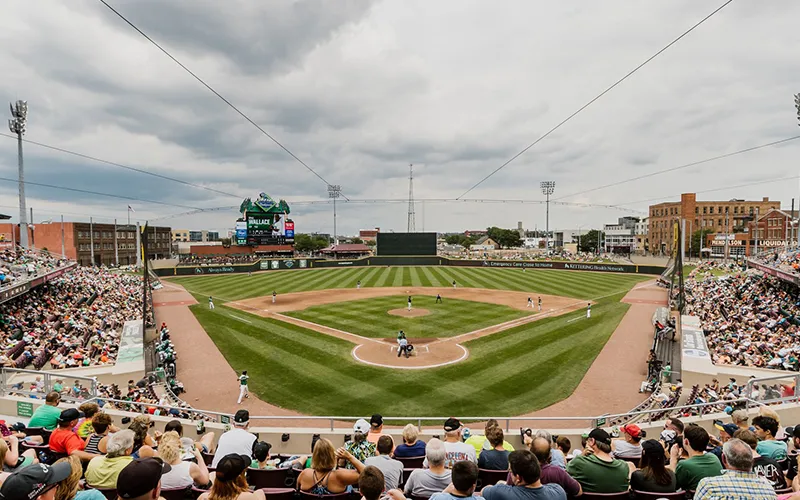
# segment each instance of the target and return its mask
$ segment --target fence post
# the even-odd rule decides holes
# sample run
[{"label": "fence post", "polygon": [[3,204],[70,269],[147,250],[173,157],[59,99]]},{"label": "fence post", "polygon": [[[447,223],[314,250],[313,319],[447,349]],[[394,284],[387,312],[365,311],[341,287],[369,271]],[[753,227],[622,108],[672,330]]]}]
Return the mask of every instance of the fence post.
[{"label": "fence post", "polygon": [[332,417],[330,420],[330,431],[333,432],[334,430],[334,420]]},{"label": "fence post", "polygon": [[510,419],[506,419],[506,432],[510,432]]},{"label": "fence post", "polygon": [[418,420],[418,425],[417,427],[419,432],[421,432],[422,426],[421,422],[421,418],[419,419]]},{"label": "fence post", "polygon": [[45,395],[52,391],[51,390],[52,386],[51,379],[51,374],[48,372],[44,372],[44,379]]}]

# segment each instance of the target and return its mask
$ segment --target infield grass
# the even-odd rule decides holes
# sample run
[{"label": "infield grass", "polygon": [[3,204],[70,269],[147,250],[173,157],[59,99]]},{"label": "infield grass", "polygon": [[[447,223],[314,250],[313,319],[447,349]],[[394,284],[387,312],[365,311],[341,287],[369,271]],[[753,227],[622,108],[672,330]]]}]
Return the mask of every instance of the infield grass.
[{"label": "infield grass", "polygon": [[390,310],[404,308],[407,302],[407,295],[364,299],[316,306],[284,314],[366,337],[377,338],[395,338],[398,331],[402,329],[409,338],[440,338],[453,336],[498,324],[525,316],[531,313],[506,306],[465,300],[447,299],[436,305],[434,296],[420,295],[412,296],[413,308],[428,310],[428,315],[416,317],[404,317],[388,314]]}]

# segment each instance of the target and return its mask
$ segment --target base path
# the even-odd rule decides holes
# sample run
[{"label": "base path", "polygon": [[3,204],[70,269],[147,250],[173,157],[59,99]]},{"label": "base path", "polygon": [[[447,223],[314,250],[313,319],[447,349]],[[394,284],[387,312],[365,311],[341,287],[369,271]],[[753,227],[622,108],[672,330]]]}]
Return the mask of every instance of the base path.
[{"label": "base path", "polygon": [[[586,300],[547,295],[532,295],[522,292],[468,288],[400,287],[373,287],[357,289],[333,289],[280,295],[276,303],[272,303],[272,297],[268,296],[225,303],[227,305],[256,315],[276,319],[349,341],[356,344],[351,353],[356,361],[373,366],[404,369],[417,369],[434,368],[457,363],[468,358],[469,352],[461,343],[496,333],[546,317],[561,315],[585,307]],[[414,346],[413,355],[409,358],[397,356],[397,342],[392,340],[369,338],[285,315],[281,312],[304,309],[311,306],[378,297],[409,294],[435,297],[438,293],[445,300],[451,298],[509,306],[521,310],[531,310],[527,305],[527,297],[542,297],[543,312],[534,314],[453,337],[437,339],[424,339],[431,342],[421,342],[416,339],[408,339]],[[428,312],[424,309],[412,309],[409,313],[408,309],[398,309],[387,312],[403,316],[417,316]]]}]

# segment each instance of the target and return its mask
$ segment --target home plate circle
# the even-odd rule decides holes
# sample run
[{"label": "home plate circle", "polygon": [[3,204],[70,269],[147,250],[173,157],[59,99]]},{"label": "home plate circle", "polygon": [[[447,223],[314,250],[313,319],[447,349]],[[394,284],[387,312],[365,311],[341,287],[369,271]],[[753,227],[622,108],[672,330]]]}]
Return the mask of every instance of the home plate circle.
[{"label": "home plate circle", "polygon": [[399,308],[388,311],[388,314],[396,316],[407,317],[419,317],[428,315],[430,312],[429,310],[420,308],[412,308],[410,311],[406,308]]}]

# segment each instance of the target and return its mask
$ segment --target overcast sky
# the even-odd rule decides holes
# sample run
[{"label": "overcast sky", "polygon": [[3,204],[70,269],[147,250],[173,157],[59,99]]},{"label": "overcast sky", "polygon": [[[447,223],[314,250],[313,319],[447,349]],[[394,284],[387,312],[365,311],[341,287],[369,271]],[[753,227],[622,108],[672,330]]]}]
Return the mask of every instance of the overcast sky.
[{"label": "overcast sky", "polygon": [[[408,195],[408,164],[413,162],[415,198],[454,199],[718,6],[723,0],[621,1],[309,0],[108,0],[126,17],[219,91],[329,182],[339,184],[351,199],[405,199]],[[36,222],[64,214],[66,220],[125,218],[127,204],[134,206],[136,219],[153,219],[199,208],[230,207],[263,191],[290,204],[298,232],[332,232],[332,206],[291,204],[295,201],[327,200],[326,183],[300,165],[96,0],[4,0],[0,28],[0,102],[26,98],[29,104],[28,139],[192,182],[236,195],[223,195],[26,145],[26,177],[32,181],[171,203],[179,207],[101,197],[28,185],[27,198]],[[558,202],[622,206],[645,213],[649,204],[677,198],[681,192],[699,191],[698,200],[771,197],[787,205],[800,194],[800,181],[793,179],[709,192],[702,191],[800,175],[800,141],[576,196],[565,195],[800,134],[792,94],[800,91],[800,65],[798,61],[800,4],[795,0],[745,1],[737,0],[465,197],[486,200],[541,200],[540,181],[555,180]],[[491,226],[538,228],[545,226],[545,205],[463,202],[416,204],[416,230],[453,231]],[[339,233],[352,234],[361,228],[405,231],[407,204],[339,204]],[[596,227],[630,213],[619,210],[552,204],[550,228]],[[231,209],[158,221],[176,228],[224,230],[233,226],[237,213]],[[16,179],[16,141],[0,136],[0,178]],[[0,212],[18,217],[16,183],[0,181]]]}]

